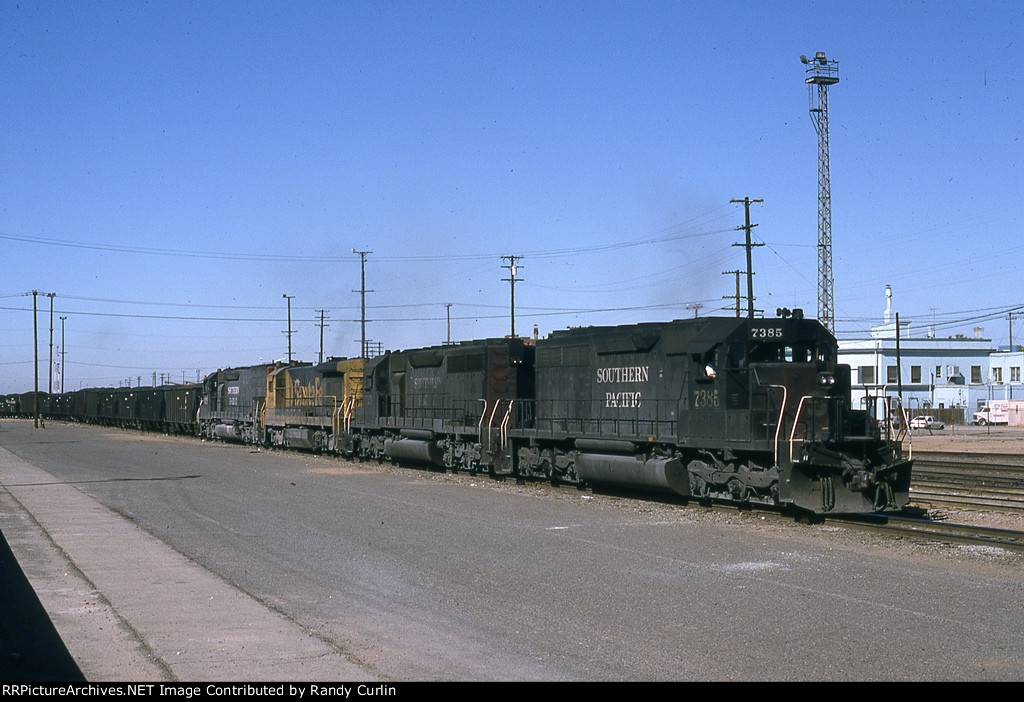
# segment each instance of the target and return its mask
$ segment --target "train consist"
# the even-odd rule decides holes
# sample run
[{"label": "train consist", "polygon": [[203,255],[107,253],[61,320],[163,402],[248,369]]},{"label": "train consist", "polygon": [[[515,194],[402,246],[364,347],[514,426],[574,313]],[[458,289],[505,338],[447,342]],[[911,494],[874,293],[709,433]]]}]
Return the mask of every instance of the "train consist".
[{"label": "train consist", "polygon": [[[773,504],[822,514],[898,510],[908,503],[912,461],[905,457],[899,435],[893,433],[886,401],[852,403],[849,367],[837,363],[837,341],[822,325],[797,313],[774,319],[708,318],[558,331],[543,339],[500,338],[386,353],[373,359],[332,359],[321,364],[277,363],[217,370],[198,384],[145,388],[89,389],[41,398],[40,413],[51,417],[193,433],[205,438],[336,453],[351,457],[423,463],[443,468],[572,484],[619,485],[670,491],[686,497]],[[32,413],[32,394],[0,398],[5,413]]]}]

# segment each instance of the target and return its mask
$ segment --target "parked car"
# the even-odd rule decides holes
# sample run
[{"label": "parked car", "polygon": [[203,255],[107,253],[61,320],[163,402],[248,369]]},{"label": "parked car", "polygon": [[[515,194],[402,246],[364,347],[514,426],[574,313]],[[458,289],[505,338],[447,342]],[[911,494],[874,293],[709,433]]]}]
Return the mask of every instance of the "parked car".
[{"label": "parked car", "polygon": [[910,428],[915,429],[941,430],[944,429],[944,423],[930,416],[924,415],[919,415],[912,419],[909,424]]}]

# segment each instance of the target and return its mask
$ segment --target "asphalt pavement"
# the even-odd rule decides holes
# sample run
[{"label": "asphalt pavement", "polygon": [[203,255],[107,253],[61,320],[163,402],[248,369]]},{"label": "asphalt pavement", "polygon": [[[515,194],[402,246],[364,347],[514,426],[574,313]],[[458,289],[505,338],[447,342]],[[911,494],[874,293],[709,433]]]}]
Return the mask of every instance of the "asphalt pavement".
[{"label": "asphalt pavement", "polygon": [[[841,529],[782,523],[745,513],[726,515],[650,501],[355,464],[291,452],[260,452],[179,438],[70,425],[37,430],[0,421],[0,598],[0,679],[118,681],[621,680],[1019,680],[1024,670],[1020,558],[997,550],[913,543]],[[939,446],[958,445],[949,433],[928,438]],[[973,432],[974,444],[990,443],[995,433]]]},{"label": "asphalt pavement", "polygon": [[281,614],[246,595],[69,484],[64,483],[0,447],[0,571],[4,612],[0,620],[0,678],[6,681],[101,680],[136,681],[177,681],[374,680],[330,644],[312,636]]}]

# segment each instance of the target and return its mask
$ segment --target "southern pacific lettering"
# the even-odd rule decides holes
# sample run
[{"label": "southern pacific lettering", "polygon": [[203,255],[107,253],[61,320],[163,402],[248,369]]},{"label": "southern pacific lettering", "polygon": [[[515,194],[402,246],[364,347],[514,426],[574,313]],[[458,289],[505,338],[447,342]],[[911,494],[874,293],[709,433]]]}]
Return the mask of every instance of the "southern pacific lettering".
[{"label": "southern pacific lettering", "polygon": [[628,383],[647,382],[649,379],[649,366],[626,366],[624,367],[610,367],[597,369],[597,383]]}]

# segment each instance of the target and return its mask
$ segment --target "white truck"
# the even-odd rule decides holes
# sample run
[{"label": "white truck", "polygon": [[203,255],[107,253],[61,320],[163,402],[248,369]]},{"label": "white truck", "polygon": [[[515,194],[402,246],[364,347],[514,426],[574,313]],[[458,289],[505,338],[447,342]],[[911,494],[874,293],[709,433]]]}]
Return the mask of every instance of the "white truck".
[{"label": "white truck", "polygon": [[979,425],[999,424],[1015,426],[1024,426],[1024,400],[992,400],[973,414],[972,423]]}]

